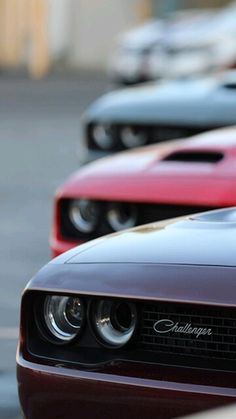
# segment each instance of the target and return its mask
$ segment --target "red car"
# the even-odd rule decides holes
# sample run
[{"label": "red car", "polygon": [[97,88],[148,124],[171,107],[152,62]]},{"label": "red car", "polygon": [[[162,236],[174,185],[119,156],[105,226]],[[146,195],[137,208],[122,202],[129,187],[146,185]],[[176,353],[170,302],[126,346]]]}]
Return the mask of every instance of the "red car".
[{"label": "red car", "polygon": [[205,210],[236,205],[236,128],[225,128],[205,133],[185,140],[150,146],[126,152],[94,162],[76,172],[59,190],[56,195],[55,204],[54,223],[51,236],[51,246],[53,257],[77,245],[105,234],[147,223]]},{"label": "red car", "polygon": [[236,209],[225,209],[170,221],[146,225],[105,237],[78,247],[55,259],[36,275],[25,290],[22,301],[20,337],[17,359],[17,373],[21,406],[26,419],[88,419],[93,418],[168,419],[236,401]]}]

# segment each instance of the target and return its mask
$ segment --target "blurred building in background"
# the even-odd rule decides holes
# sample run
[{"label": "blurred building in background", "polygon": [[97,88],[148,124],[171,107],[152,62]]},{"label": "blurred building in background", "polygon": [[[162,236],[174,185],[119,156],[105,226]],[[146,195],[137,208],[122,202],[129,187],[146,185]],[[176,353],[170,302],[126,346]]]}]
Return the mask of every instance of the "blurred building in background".
[{"label": "blurred building in background", "polygon": [[[118,34],[140,24],[148,18],[155,17],[162,17],[167,13],[188,7],[196,7],[196,1],[190,0],[108,0],[0,0],[0,68],[27,68],[33,77],[39,78],[46,74],[51,67],[61,64],[80,69],[106,69],[107,60],[114,46],[115,40]],[[197,6],[202,8],[221,6],[230,2],[225,0],[198,0]]]}]

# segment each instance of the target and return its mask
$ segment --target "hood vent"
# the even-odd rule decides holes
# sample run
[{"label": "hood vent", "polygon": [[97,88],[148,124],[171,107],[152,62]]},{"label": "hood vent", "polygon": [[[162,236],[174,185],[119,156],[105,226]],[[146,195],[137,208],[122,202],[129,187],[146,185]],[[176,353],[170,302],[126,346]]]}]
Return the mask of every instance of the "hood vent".
[{"label": "hood vent", "polygon": [[223,85],[223,86],[225,89],[229,89],[232,90],[236,89],[236,82],[228,82]]},{"label": "hood vent", "polygon": [[170,154],[166,156],[163,160],[164,161],[176,162],[197,163],[213,163],[211,164],[217,163],[223,159],[224,157],[223,153],[218,152],[202,151],[197,151],[193,150],[193,151],[189,150],[191,151],[177,151]]},{"label": "hood vent", "polygon": [[228,89],[236,89],[236,71],[234,70],[232,70],[227,72],[222,81],[222,87]]}]

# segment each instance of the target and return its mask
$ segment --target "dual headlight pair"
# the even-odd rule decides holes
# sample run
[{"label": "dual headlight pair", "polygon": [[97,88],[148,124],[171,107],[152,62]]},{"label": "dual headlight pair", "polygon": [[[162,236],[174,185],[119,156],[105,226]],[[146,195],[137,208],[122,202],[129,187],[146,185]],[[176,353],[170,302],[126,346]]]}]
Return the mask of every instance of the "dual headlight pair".
[{"label": "dual headlight pair", "polygon": [[130,341],[135,332],[137,325],[137,312],[135,303],[121,301],[100,299],[92,301],[86,309],[83,299],[76,296],[66,296],[52,295],[45,298],[43,302],[43,310],[41,310],[41,325],[43,321],[44,336],[55,343],[62,344],[69,343],[80,336],[83,331],[84,326],[87,322],[90,326],[96,339],[105,347],[116,348],[122,347]]},{"label": "dual headlight pair", "polygon": [[94,233],[101,219],[101,217],[106,220],[110,227],[114,232],[134,227],[137,223],[138,214],[136,206],[132,204],[120,203],[107,203],[105,209],[103,204],[99,202],[86,199],[75,199],[70,202],[69,207],[69,217],[71,222],[76,229],[80,232],[84,234],[89,234]]},{"label": "dual headlight pair", "polygon": [[110,124],[95,124],[91,126],[90,133],[92,139],[98,148],[105,150],[112,150],[115,146],[117,141],[117,137],[123,146],[128,149],[142,146],[147,144],[148,140],[148,134],[147,130],[143,127],[126,125],[118,127],[115,127]]}]

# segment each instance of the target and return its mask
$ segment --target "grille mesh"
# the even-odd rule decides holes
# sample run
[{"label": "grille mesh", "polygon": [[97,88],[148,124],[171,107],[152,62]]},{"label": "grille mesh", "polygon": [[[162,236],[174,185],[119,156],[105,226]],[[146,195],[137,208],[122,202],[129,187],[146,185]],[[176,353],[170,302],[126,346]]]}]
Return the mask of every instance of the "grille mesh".
[{"label": "grille mesh", "polygon": [[[147,304],[143,307],[142,318],[142,322],[139,345],[143,350],[152,351],[158,353],[170,354],[183,357],[188,356],[195,357],[207,360],[215,359],[222,360],[236,360],[236,311],[232,309],[185,305],[159,304]],[[174,325],[178,324],[178,327],[185,327],[190,324],[192,328],[211,329],[211,335],[207,334],[201,335],[197,338],[195,334],[187,333],[180,333],[177,331],[172,331],[165,333],[158,333],[153,329],[156,321],[167,319],[172,321]],[[165,325],[162,330],[169,330]],[[160,322],[158,326],[160,329]]]}]

